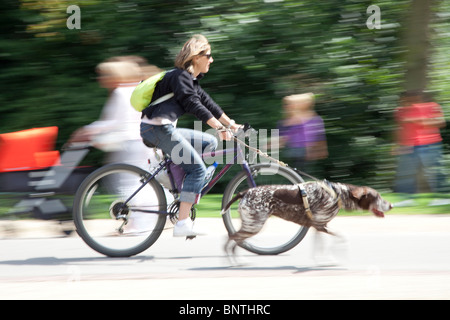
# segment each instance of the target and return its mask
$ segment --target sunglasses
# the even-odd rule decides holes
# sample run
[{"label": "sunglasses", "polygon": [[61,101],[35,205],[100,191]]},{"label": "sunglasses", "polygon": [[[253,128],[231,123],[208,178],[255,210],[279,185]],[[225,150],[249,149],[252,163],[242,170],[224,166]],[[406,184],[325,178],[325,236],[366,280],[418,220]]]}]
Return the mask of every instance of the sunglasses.
[{"label": "sunglasses", "polygon": [[203,56],[207,57],[209,60],[212,56],[211,52],[210,54],[203,54]]}]

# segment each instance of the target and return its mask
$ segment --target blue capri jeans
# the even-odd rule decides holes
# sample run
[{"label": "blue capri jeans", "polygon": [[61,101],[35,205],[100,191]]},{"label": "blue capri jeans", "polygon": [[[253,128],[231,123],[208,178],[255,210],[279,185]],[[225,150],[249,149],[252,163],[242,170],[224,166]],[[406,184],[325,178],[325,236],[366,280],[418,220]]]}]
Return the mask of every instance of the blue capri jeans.
[{"label": "blue capri jeans", "polygon": [[414,193],[418,191],[417,187],[418,173],[422,167],[431,192],[443,192],[445,187],[445,178],[442,172],[442,160],[443,148],[442,143],[434,143],[436,144],[422,145],[411,147],[410,152],[400,155],[398,159],[398,165],[396,179],[395,191],[402,193]]},{"label": "blue capri jeans", "polygon": [[141,123],[141,137],[170,156],[173,162],[183,168],[186,174],[182,189],[180,195],[180,202],[197,203],[203,186],[206,173],[206,167],[200,155],[201,153],[214,151],[217,147],[218,143],[217,139],[212,135],[200,131],[181,128],[175,128],[172,124],[164,125],[154,125]]}]

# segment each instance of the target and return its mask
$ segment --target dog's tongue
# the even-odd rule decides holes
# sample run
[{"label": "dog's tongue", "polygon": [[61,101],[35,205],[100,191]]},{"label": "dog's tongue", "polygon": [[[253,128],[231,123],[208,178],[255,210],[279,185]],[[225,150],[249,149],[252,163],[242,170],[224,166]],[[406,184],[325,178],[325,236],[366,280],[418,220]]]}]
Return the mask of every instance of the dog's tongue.
[{"label": "dog's tongue", "polygon": [[381,211],[375,210],[377,209],[372,209],[372,211],[377,217],[384,218],[384,213]]}]

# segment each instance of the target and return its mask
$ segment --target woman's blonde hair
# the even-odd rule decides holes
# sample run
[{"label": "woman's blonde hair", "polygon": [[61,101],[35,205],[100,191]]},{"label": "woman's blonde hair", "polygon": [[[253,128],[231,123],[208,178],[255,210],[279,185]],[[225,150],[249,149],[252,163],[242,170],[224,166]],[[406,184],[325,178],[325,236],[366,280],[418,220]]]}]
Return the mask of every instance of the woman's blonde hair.
[{"label": "woman's blonde hair", "polygon": [[133,62],[127,61],[117,61],[115,62],[105,62],[101,63],[96,67],[96,71],[99,76],[111,78],[120,83],[126,83],[136,81],[141,78],[141,70],[137,64]]},{"label": "woman's blonde hair", "polygon": [[283,103],[287,104],[308,103],[309,106],[313,106],[315,102],[315,97],[313,93],[306,93],[304,94],[298,94],[287,96],[283,98]]},{"label": "woman's blonde hair", "polygon": [[175,62],[175,67],[186,70],[191,73],[194,73],[193,68],[192,61],[194,57],[199,55],[204,54],[211,48],[209,43],[207,39],[203,35],[197,34],[199,35],[195,35],[184,44],[183,47],[176,57]]},{"label": "woman's blonde hair", "polygon": [[106,60],[105,62],[131,62],[136,64],[140,67],[141,71],[141,73],[136,81],[140,81],[149,78],[149,77],[154,75],[163,71],[163,70],[154,65],[150,65],[147,60],[143,57],[134,55],[129,55],[127,56],[118,56],[112,57]]}]

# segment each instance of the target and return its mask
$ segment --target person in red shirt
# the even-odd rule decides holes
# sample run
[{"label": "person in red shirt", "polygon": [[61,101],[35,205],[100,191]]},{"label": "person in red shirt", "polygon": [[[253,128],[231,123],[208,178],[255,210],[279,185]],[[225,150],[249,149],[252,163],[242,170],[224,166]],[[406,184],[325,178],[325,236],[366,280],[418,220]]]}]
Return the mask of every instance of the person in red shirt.
[{"label": "person in red shirt", "polygon": [[402,99],[402,105],[396,111],[395,118],[398,125],[397,138],[397,144],[398,166],[395,187],[395,192],[406,193],[414,193],[418,190],[417,186],[418,174],[422,168],[430,191],[435,192],[439,192],[443,186],[444,180],[440,169],[442,157],[442,138],[439,130],[445,126],[445,119],[441,108],[436,102],[425,102],[422,93],[409,91],[403,94]]}]

